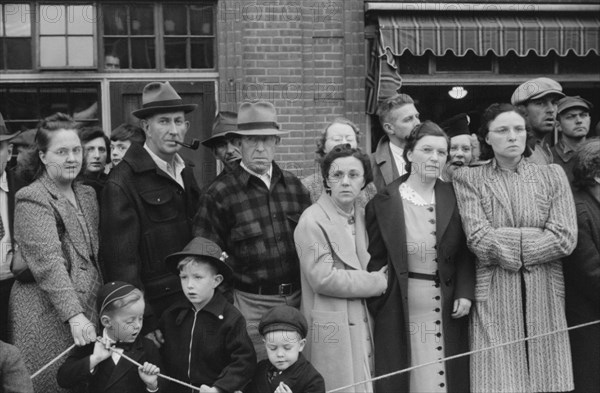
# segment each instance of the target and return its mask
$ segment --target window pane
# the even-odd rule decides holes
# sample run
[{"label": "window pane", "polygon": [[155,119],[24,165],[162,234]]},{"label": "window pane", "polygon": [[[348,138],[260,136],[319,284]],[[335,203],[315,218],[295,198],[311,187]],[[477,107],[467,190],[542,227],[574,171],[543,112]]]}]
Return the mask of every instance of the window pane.
[{"label": "window pane", "polygon": [[94,30],[94,13],[92,5],[83,5],[79,6],[68,6],[68,34],[79,34],[92,35]]},{"label": "window pane", "polygon": [[[127,39],[123,38],[105,38],[104,41],[105,65],[106,63],[106,57],[109,56],[115,57],[119,59],[119,68],[130,68],[127,44]],[[116,62],[114,59],[110,59],[111,64],[114,64]]]},{"label": "window pane", "polygon": [[491,54],[484,57],[477,56],[471,52],[467,52],[464,56],[457,56],[451,53],[445,55],[436,59],[436,70],[446,72],[459,72],[482,71],[492,71],[492,61],[493,55]]},{"label": "window pane", "polygon": [[565,57],[558,57],[559,67],[559,73],[587,73],[598,74],[598,70],[600,70],[600,56],[593,53],[590,53],[589,55],[582,57],[577,56],[570,54]]},{"label": "window pane", "polygon": [[40,112],[41,117],[46,117],[57,112],[60,112],[70,114],[69,110],[67,89],[59,87],[41,87],[39,91]]},{"label": "window pane", "polygon": [[187,35],[187,26],[186,7],[183,5],[168,5],[163,8],[164,18],[164,31],[166,35]]},{"label": "window pane", "polygon": [[396,63],[398,66],[400,75],[405,74],[429,74],[429,57],[427,54],[422,56],[414,56],[406,50],[402,55],[396,58]]},{"label": "window pane", "polygon": [[214,68],[214,55],[213,50],[214,46],[214,39],[202,38],[191,38],[191,68]]},{"label": "window pane", "polygon": [[154,15],[152,6],[137,5],[130,7],[131,23],[131,35],[154,35]]},{"label": "window pane", "polygon": [[68,49],[68,66],[94,66],[94,43],[92,37],[67,37]]},{"label": "window pane", "polygon": [[55,34],[66,34],[66,11],[64,6],[54,5],[41,5],[40,8],[40,14],[39,18],[40,22],[40,32],[42,35]]},{"label": "window pane", "polygon": [[174,38],[168,39],[164,38],[165,56],[165,68],[187,68],[186,61],[186,38]]},{"label": "window pane", "polygon": [[[32,69],[31,48],[31,38],[6,38],[6,46],[8,55],[6,59],[7,63],[7,69]],[[0,60],[2,57],[1,52],[0,54]]]},{"label": "window pane", "polygon": [[156,68],[155,57],[155,47],[153,38],[137,38],[135,39],[131,39],[131,48],[132,64],[132,68],[137,69],[143,69]]},{"label": "window pane", "polygon": [[191,5],[190,8],[190,22],[191,34],[196,35],[213,35],[213,6],[203,6]]},{"label": "window pane", "polygon": [[541,57],[531,51],[529,55],[522,57],[518,56],[513,52],[511,52],[503,57],[498,57],[499,73],[502,74],[554,74],[554,62],[555,56],[551,54],[547,56]]},{"label": "window pane", "polygon": [[66,37],[40,37],[40,62],[42,67],[49,67],[66,66]]},{"label": "window pane", "polygon": [[[30,8],[28,4],[6,4],[4,7],[4,15],[6,22],[5,29],[6,27],[6,36],[19,37],[27,37],[31,36]],[[1,30],[1,21],[0,23],[0,32]]]},{"label": "window pane", "polygon": [[127,35],[127,12],[125,6],[105,5],[102,9],[102,17],[104,25],[104,35]]}]

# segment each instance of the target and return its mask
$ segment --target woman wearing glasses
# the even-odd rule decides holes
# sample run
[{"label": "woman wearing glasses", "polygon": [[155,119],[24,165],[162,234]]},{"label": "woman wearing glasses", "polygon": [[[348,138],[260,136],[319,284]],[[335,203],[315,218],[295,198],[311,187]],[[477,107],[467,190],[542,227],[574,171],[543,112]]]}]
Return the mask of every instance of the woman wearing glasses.
[{"label": "woman wearing glasses", "polygon": [[[381,295],[386,289],[386,266],[381,267],[378,271],[369,273],[365,270],[370,257],[367,251],[367,236],[364,221],[364,210],[357,201],[358,194],[373,179],[368,156],[347,144],[334,146],[322,161],[321,166],[325,191],[318,200],[303,213],[294,234],[295,243],[300,262],[302,293],[302,308],[312,330],[312,336],[307,337],[306,352],[311,362],[323,376],[328,390],[371,379],[373,367],[373,349],[371,319],[364,298]],[[373,388],[370,382],[343,391],[354,392],[372,392]]]},{"label": "woman wearing glasses", "polygon": [[[316,152],[317,156],[316,161],[318,165],[314,174],[308,176],[301,180],[303,184],[309,191],[312,203],[316,202],[320,197],[324,190],[323,179],[321,172],[320,163],[328,152],[334,147],[341,144],[348,144],[353,148],[357,148],[359,141],[359,131],[358,126],[351,121],[342,117],[338,117],[326,126],[321,135],[316,141],[317,148]],[[377,192],[374,182],[370,181],[358,197],[359,204],[364,208],[368,202]]]},{"label": "woman wearing glasses", "polygon": [[[468,351],[468,318],[474,291],[474,274],[473,255],[468,251],[452,185],[439,179],[447,159],[449,148],[449,138],[434,122],[425,121],[414,128],[406,139],[404,154],[407,173],[391,183],[367,205],[366,219],[371,259],[368,266],[368,271],[376,271],[388,265],[388,289],[383,296],[368,300],[375,319],[375,361],[376,375],[382,375]],[[468,357],[463,358],[416,369],[411,372],[380,380],[375,384],[377,392],[469,392]]]},{"label": "woman wearing glasses", "polygon": [[[31,271],[34,281],[14,283],[10,300],[10,328],[12,341],[22,352],[27,367],[32,374],[74,343],[81,346],[96,340],[95,322],[98,316],[95,310],[96,294],[102,283],[97,263],[98,241],[98,207],[94,189],[74,181],[82,167],[82,147],[76,128],[76,124],[71,117],[58,113],[45,119],[40,123],[35,139],[36,148],[31,159],[31,173],[35,179],[31,185],[20,190],[16,196],[14,232],[22,257]],[[57,362],[33,380],[35,390],[41,392],[55,392],[60,391],[56,381],[56,372],[61,362]]]},{"label": "woman wearing glasses", "polygon": [[[572,194],[564,171],[556,164],[536,165],[526,159],[532,153],[526,148],[528,135],[525,118],[510,104],[492,104],[483,114],[478,136],[481,146],[481,159],[491,161],[478,167],[456,170],[453,182],[469,246],[476,256],[476,279],[475,302],[471,320],[471,350],[477,350],[507,342],[566,328],[564,297],[565,293],[561,260],[572,252],[577,240],[576,216]],[[546,392],[569,391],[574,388],[568,334],[564,332],[475,354],[471,358],[471,389],[477,392],[505,391],[518,392]]]}]

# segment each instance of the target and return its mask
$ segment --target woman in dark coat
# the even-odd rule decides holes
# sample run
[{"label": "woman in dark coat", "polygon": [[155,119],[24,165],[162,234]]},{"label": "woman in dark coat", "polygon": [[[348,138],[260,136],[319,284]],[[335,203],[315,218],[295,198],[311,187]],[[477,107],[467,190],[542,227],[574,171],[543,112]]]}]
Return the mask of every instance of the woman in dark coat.
[{"label": "woman in dark coat", "polygon": [[[568,326],[572,326],[600,319],[600,139],[594,138],[585,142],[576,155],[573,170],[574,199],[576,207],[578,227],[578,239],[576,248],[563,265],[566,295],[566,314]],[[600,392],[600,325],[596,324],[585,328],[575,329],[569,332],[575,387],[575,392]]]},{"label": "woman in dark coat", "polygon": [[[374,271],[387,264],[389,281],[386,293],[378,298],[371,298],[369,305],[375,319],[374,339],[375,343],[375,375],[381,375],[430,361],[468,351],[468,315],[474,294],[474,267],[472,254],[468,251],[452,185],[439,180],[439,175],[445,164],[449,148],[448,136],[433,122],[424,122],[414,128],[408,137],[404,153],[408,173],[389,185],[367,205],[366,218],[371,259],[367,270]],[[419,391],[454,392],[469,392],[469,357],[463,358],[377,381],[374,388],[378,393]]]}]

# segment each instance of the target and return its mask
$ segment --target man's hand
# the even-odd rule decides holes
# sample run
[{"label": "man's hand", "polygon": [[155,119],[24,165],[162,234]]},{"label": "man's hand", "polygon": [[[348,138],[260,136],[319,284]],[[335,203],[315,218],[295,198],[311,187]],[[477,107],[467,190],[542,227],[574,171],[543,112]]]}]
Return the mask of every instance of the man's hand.
[{"label": "man's hand", "polygon": [[107,359],[111,356],[111,352],[109,349],[111,345],[111,339],[106,339],[102,337],[98,337],[95,343],[93,352],[90,356],[90,371],[94,369],[98,364]]},{"label": "man's hand", "polygon": [[154,342],[155,345],[159,348],[161,348],[162,344],[164,344],[164,339],[162,333],[159,329],[157,329],[153,332],[148,333],[145,337],[149,339]]},{"label": "man's hand", "polygon": [[471,305],[471,300],[464,298],[459,298],[454,301],[453,310],[453,314],[452,312],[451,317],[456,319],[468,315],[470,311]]}]

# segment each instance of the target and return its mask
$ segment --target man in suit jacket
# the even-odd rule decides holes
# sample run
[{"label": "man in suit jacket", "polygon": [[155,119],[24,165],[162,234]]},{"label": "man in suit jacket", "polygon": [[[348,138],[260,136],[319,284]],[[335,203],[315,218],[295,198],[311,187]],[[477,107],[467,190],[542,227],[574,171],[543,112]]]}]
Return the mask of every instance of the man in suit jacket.
[{"label": "man in suit jacket", "polygon": [[386,135],[381,138],[374,153],[371,158],[371,162],[374,178],[374,183],[379,193],[382,192],[386,186],[402,175],[406,172],[404,165],[403,151],[405,144],[405,140],[415,126],[420,123],[419,114],[414,104],[414,100],[408,94],[397,94],[383,101],[379,106],[377,112],[380,122]]},{"label": "man in suit jacket", "polygon": [[150,338],[156,338],[157,345],[163,339],[158,329],[158,318],[165,309],[179,299],[184,299],[178,277],[170,273],[164,265],[164,258],[168,255],[182,250],[192,237],[192,221],[197,209],[200,192],[190,166],[177,154],[190,126],[184,115],[197,108],[195,104],[184,104],[181,98],[168,82],[152,82],[144,87],[142,108],[131,113],[141,120],[141,126],[147,137],[144,146],[132,144],[121,162],[111,172],[102,193],[100,229],[101,235],[101,256],[106,280],[116,280],[125,281],[144,289],[146,300],[146,319],[144,327]]},{"label": "man in suit jacket", "polygon": [[8,303],[11,289],[14,282],[14,277],[10,269],[11,263],[15,248],[13,240],[13,236],[14,196],[16,192],[22,185],[17,183],[13,171],[6,170],[7,162],[11,159],[13,146],[10,141],[21,132],[10,134],[6,126],[2,115],[0,113],[0,221],[0,328],[0,340],[7,340]]}]

